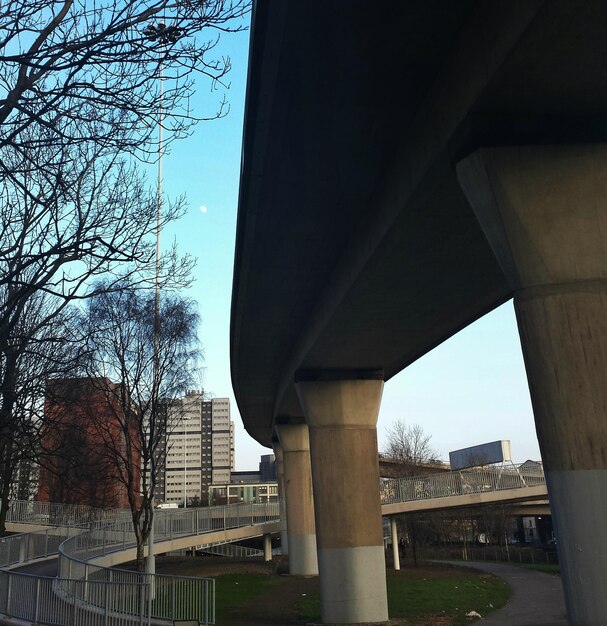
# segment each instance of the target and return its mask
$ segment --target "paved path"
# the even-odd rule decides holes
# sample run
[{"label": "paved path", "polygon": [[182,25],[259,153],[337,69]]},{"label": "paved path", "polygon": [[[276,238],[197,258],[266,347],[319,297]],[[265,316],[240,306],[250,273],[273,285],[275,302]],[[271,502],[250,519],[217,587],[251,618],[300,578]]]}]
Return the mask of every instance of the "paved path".
[{"label": "paved path", "polygon": [[58,564],[58,558],[48,559],[30,562],[26,565],[13,569],[14,572],[39,576],[53,577],[57,576]]},{"label": "paved path", "polygon": [[469,561],[471,562],[457,562],[458,565],[475,568],[494,574],[509,584],[512,589],[512,595],[510,600],[504,608],[497,610],[478,623],[484,626],[567,626],[567,621],[564,597],[560,577],[519,567],[498,563]]}]

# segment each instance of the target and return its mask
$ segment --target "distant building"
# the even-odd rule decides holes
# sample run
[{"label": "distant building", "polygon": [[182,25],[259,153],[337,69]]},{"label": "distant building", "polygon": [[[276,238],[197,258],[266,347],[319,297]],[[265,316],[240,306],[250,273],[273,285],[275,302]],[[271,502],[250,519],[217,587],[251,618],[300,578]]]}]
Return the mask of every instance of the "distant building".
[{"label": "distant building", "polygon": [[269,482],[277,482],[277,472],[275,456],[274,454],[268,454],[266,455],[262,455],[259,465],[260,482],[264,483]]},{"label": "distant building", "polygon": [[209,505],[217,505],[241,503],[262,503],[278,501],[278,490],[276,482],[266,483],[255,483],[244,482],[236,484],[223,484],[211,485],[209,488]]},{"label": "distant building", "polygon": [[167,418],[171,424],[164,443],[166,450],[166,464],[157,481],[155,492],[155,500],[159,503],[175,502],[181,504],[186,500],[190,503],[197,500],[203,504],[208,502],[209,485],[215,482],[226,483],[230,481],[231,472],[234,466],[234,425],[230,418],[230,402],[228,398],[215,398],[205,401],[203,392],[191,391],[183,398],[173,401],[167,405]]},{"label": "distant building", "polygon": [[278,493],[275,456],[271,454],[261,456],[258,470],[242,471],[232,471],[229,483],[214,483],[209,488],[209,503],[213,505],[254,502],[259,503],[278,501]]},{"label": "distant building", "polygon": [[[123,432],[116,417],[121,415],[121,408],[113,398],[119,386],[106,378],[73,378],[47,381],[44,410],[45,416],[37,498],[40,501],[87,505],[104,508],[128,508],[127,488],[120,479],[114,456],[109,451],[105,444],[110,438],[119,445],[123,445],[122,453],[126,455],[126,444]],[[131,454],[134,468],[141,467],[136,447]],[[131,434],[136,437],[135,429]]]},{"label": "distant building", "polygon": [[260,477],[260,472],[257,470],[251,470],[249,471],[235,471],[231,473],[231,478],[229,482],[232,484],[255,484],[261,482]]}]

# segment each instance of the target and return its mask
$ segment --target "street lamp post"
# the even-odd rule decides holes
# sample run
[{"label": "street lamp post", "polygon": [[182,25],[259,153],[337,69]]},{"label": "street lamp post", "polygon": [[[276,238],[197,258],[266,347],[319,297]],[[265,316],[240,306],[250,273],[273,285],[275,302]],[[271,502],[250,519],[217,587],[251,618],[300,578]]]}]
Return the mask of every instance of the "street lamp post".
[{"label": "street lamp post", "polygon": [[[162,172],[163,138],[163,63],[161,58],[159,69],[158,135],[158,172],[157,195],[156,236],[155,278],[155,291],[153,353],[153,377],[152,386],[156,407],[158,411],[159,389],[159,345],[160,323],[160,241],[162,217]],[[167,27],[164,22],[160,22],[156,25],[150,25],[143,31],[145,36],[152,42],[157,42],[162,46],[175,43],[181,35],[181,30],[176,27]],[[155,589],[154,578],[155,572],[154,537],[154,519],[152,510],[148,540],[148,555],[145,568],[149,578],[149,611],[151,616],[151,603],[155,596]]]}]

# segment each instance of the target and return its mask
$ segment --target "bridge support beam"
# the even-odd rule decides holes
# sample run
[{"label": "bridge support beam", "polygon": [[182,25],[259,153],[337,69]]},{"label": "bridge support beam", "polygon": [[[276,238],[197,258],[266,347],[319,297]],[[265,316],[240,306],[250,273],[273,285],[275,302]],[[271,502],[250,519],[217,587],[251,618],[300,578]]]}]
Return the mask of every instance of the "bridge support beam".
[{"label": "bridge support beam", "polygon": [[264,555],[264,561],[269,562],[272,560],[272,553],[271,534],[267,533],[263,535]]},{"label": "bridge support beam", "polygon": [[391,534],[392,547],[394,570],[400,570],[399,540],[398,535],[396,515],[395,517],[394,515],[389,517],[390,522]]},{"label": "bridge support beam", "polygon": [[318,569],[314,515],[314,507],[310,461],[310,449],[308,427],[304,422],[299,424],[280,424],[275,427],[278,435],[283,454],[286,507],[288,532],[289,574],[313,576],[318,574]]},{"label": "bridge support beam", "polygon": [[516,147],[480,150],[458,165],[458,177],[494,252],[514,291],[514,302],[554,521],[570,624],[607,624],[607,595],[604,591],[607,569],[607,380],[607,145],[572,145],[566,146]]},{"label": "bridge support beam", "polygon": [[[287,522],[286,503],[284,481],[284,461],[282,448],[279,442],[275,441],[273,444],[273,450],[275,455],[277,479],[278,495],[280,503],[280,516],[282,521],[286,526]],[[280,532],[280,542],[282,555],[288,555],[288,527]]]},{"label": "bridge support beam", "polygon": [[296,387],[310,430],[310,437],[320,580],[321,614],[323,623],[342,624],[381,623],[388,619],[381,508],[378,488],[379,482],[376,425],[383,386],[382,372],[374,372],[369,375],[344,372],[297,372]]}]

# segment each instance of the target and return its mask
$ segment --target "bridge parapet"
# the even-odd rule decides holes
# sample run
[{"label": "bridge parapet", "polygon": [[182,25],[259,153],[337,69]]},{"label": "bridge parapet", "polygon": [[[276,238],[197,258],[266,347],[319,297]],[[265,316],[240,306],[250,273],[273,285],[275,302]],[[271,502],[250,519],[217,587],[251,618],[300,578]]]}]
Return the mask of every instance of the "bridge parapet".
[{"label": "bridge parapet", "polygon": [[[532,487],[545,487],[546,482],[543,470],[540,466],[534,467],[523,464],[517,465],[492,466],[428,475],[386,480],[382,481],[381,488],[381,499],[382,505],[424,500],[431,500],[461,496],[469,496],[509,490],[525,490]],[[521,498],[526,496],[521,491]]]},{"label": "bridge parapet", "polygon": [[[136,543],[130,516],[124,510],[102,511],[84,507],[72,507],[46,503],[14,502],[9,517],[13,524],[38,526],[49,523],[47,529],[10,536],[0,539],[0,581],[1,587],[9,592],[0,595],[0,614],[36,622],[46,622],[72,626],[84,623],[102,623],[109,626],[137,623],[142,619],[161,624],[195,616],[203,624],[214,624],[214,580],[200,578],[154,575],[106,567],[103,560],[122,562],[134,558]],[[155,542],[163,552],[178,544],[193,545],[197,543],[220,542],[220,534],[227,541],[279,530],[280,503],[230,505],[219,507],[170,511],[155,511]],[[12,567],[59,554],[58,579],[7,571]],[[64,520],[67,526],[49,525]],[[76,516],[82,513],[85,523]]]},{"label": "bridge parapet", "polygon": [[[83,532],[64,541],[59,548],[58,583],[60,590],[74,602],[85,603],[102,610],[107,600],[101,595],[92,593],[90,589],[103,588],[104,583],[118,586],[122,598],[128,599],[124,613],[138,616],[140,609],[139,595],[145,587],[148,605],[147,610],[151,619],[169,621],[196,618],[202,624],[214,624],[214,579],[158,575],[108,567],[118,557],[120,563],[135,557],[136,541],[131,520],[118,519],[112,523]],[[181,538],[191,545],[204,542],[200,537],[211,533],[252,526],[263,527],[280,519],[280,503],[273,502],[262,504],[241,504],[170,511],[156,511],[154,521],[154,542],[160,551],[170,551]],[[90,585],[73,585],[72,580],[87,581]],[[196,598],[194,603],[185,601],[186,598]]]}]

